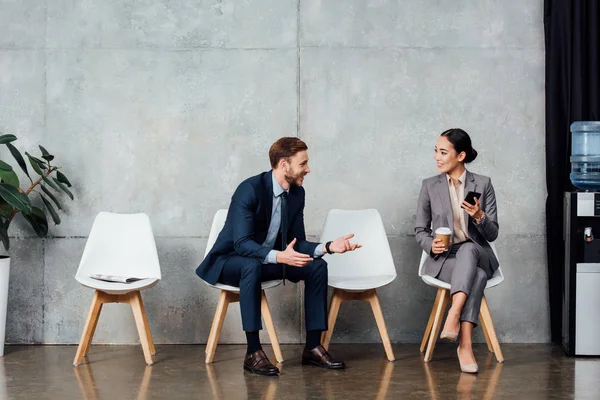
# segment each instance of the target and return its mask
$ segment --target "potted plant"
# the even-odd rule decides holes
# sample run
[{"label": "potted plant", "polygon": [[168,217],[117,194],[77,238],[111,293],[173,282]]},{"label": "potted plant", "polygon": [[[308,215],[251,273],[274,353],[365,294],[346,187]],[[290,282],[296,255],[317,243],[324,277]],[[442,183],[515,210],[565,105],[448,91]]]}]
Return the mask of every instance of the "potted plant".
[{"label": "potted plant", "polygon": [[[0,239],[6,251],[10,249],[10,240],[8,232],[11,223],[17,214],[21,213],[26,221],[30,224],[38,237],[42,238],[48,235],[48,220],[45,215],[47,211],[56,226],[61,222],[58,212],[62,207],[54,192],[63,193],[69,196],[71,200],[75,197],[68,188],[72,186],[65,175],[59,171],[60,166],[53,165],[54,156],[40,145],[41,157],[36,157],[24,152],[34,173],[30,174],[25,160],[19,151],[12,143],[17,140],[16,136],[9,134],[0,135],[0,145],[5,145],[20,168],[29,180],[27,189],[21,189],[19,178],[11,165],[6,162],[0,153]],[[4,355],[4,347],[10,264],[10,257],[6,255],[0,255],[0,356]],[[38,208],[33,205],[29,197],[38,196],[45,209]]]}]

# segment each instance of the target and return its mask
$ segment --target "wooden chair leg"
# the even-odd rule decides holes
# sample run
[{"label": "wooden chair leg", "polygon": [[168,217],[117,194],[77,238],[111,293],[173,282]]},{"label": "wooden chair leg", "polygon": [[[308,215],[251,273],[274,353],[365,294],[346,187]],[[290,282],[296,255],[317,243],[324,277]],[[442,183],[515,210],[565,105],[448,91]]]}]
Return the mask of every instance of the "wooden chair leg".
[{"label": "wooden chair leg", "polygon": [[139,336],[145,359],[147,365],[152,365],[154,361],[153,361],[150,348],[149,338],[147,333],[150,329],[145,325],[144,316],[144,308],[140,292],[136,291],[129,294],[130,304],[131,305]]},{"label": "wooden chair leg", "polygon": [[323,347],[327,350],[330,343],[333,331],[335,324],[339,311],[341,304],[344,300],[344,294],[342,290],[338,289],[334,289],[329,309],[328,316],[328,330],[323,333],[321,339]]},{"label": "wooden chair leg", "polygon": [[368,296],[368,302],[370,303],[378,328],[385,350],[387,357],[389,361],[395,361],[395,358],[391,344],[384,318],[380,304],[379,299],[375,290],[373,288],[372,292]]},{"label": "wooden chair leg", "polygon": [[261,311],[262,315],[271,343],[275,356],[276,360],[280,363],[284,361],[280,347],[277,335],[268,303],[264,290],[261,290]]},{"label": "wooden chair leg", "polygon": [[96,291],[93,298],[89,313],[87,318],[73,363],[74,367],[80,365],[83,358],[92,340],[93,335],[100,313],[102,307],[101,296],[101,292]]},{"label": "wooden chair leg", "polygon": [[480,322],[482,330],[484,334],[485,340],[489,351],[493,353],[494,352],[493,348],[485,322],[483,319],[483,318],[480,317]]},{"label": "wooden chair leg", "polygon": [[150,352],[152,356],[156,356],[156,351],[152,336],[150,327],[145,308],[140,294],[139,300],[142,305],[141,309],[144,325],[146,329],[146,334],[148,341]]},{"label": "wooden chair leg", "polygon": [[495,330],[491,316],[489,308],[485,295],[484,295],[482,299],[480,311],[480,318],[484,323],[485,330],[486,330],[492,345],[493,351],[495,355],[498,362],[500,363],[504,362],[504,359],[497,336]]},{"label": "wooden chair leg", "polygon": [[101,313],[103,303],[100,303],[98,311],[98,318],[95,319],[92,326],[90,334],[90,339],[88,342],[86,350],[85,348],[84,356],[88,355],[92,345],[93,339],[98,322],[100,313]]},{"label": "wooden chair leg", "polygon": [[435,311],[435,316],[430,335],[424,359],[425,362],[429,362],[431,360],[439,332],[441,328],[443,317],[449,301],[450,299],[449,291],[445,289],[438,289],[444,291],[443,295],[438,304]]},{"label": "wooden chair leg", "polygon": [[430,316],[427,325],[426,329],[423,336],[422,341],[420,348],[420,352],[424,352],[426,348],[435,317],[435,311],[442,295],[443,295],[443,289],[438,289],[433,306],[431,310]]},{"label": "wooden chair leg", "polygon": [[209,337],[207,342],[205,363],[208,364],[213,361],[216,350],[216,348],[223,324],[227,311],[230,300],[229,292],[222,290],[219,299],[213,321]]}]

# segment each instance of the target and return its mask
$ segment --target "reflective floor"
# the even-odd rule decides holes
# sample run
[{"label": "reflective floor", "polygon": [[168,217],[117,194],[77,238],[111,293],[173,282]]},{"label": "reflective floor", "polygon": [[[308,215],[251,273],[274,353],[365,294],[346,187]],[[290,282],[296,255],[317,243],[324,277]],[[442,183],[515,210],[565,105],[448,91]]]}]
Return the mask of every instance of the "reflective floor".
[{"label": "reflective floor", "polygon": [[[479,375],[462,374],[459,369],[454,346],[439,343],[431,363],[424,363],[417,344],[394,345],[397,361],[393,363],[386,361],[382,345],[331,345],[333,355],[346,360],[347,370],[331,371],[300,365],[301,345],[281,346],[286,362],[278,366],[282,369],[281,377],[263,377],[242,372],[242,361],[245,345],[219,345],[213,365],[204,365],[204,346],[173,345],[157,347],[156,364],[146,367],[140,346],[94,346],[85,364],[76,368],[71,365],[76,350],[76,346],[8,346],[0,363],[0,399],[284,399],[581,399],[600,399],[600,358],[570,358],[565,356],[560,348],[550,345],[503,344],[505,364],[498,364],[484,345],[477,345],[475,351],[480,367]],[[268,355],[273,356],[270,347],[264,346]]]}]

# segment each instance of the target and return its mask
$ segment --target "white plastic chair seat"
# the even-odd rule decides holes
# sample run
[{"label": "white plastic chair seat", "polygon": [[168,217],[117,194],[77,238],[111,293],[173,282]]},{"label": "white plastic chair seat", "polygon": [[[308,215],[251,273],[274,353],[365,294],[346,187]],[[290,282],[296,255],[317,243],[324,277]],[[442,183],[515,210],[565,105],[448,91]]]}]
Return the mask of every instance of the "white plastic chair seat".
[{"label": "white plastic chair seat", "polygon": [[[154,286],[161,278],[160,266],[153,233],[149,218],[146,214],[120,214],[105,212],[100,212],[95,218],[75,279],[84,286],[110,294],[124,294]],[[107,282],[91,278],[90,276],[97,273],[105,275],[146,278],[136,282],[128,283]]]},{"label": "white plastic chair seat", "polygon": [[[450,290],[451,286],[450,283],[448,283],[428,275],[422,275],[421,278],[427,285],[435,287],[442,288]],[[499,285],[504,279],[504,277],[500,270],[496,270],[493,276],[488,280],[486,285],[486,289]]]},{"label": "white plastic chair seat", "polygon": [[[209,286],[217,289],[235,293],[239,293],[240,289],[239,287],[232,286],[220,283],[216,283],[215,285],[210,284],[205,281],[202,281],[205,283]],[[282,283],[282,280],[273,280],[269,281],[261,282],[261,286],[262,290],[263,290],[271,288],[278,286]]]},{"label": "white plastic chair seat", "polygon": [[[423,270],[425,262],[430,256],[424,251],[423,251],[420,262],[419,269],[419,275],[426,284],[430,286],[446,289],[450,290],[451,286],[449,283],[443,281],[428,275],[425,275]],[[498,267],[493,276],[488,280],[486,285],[486,289],[499,285],[504,279],[501,267]],[[495,244],[490,242],[490,247],[498,260],[498,256]]]},{"label": "white plastic chair seat", "polygon": [[381,275],[377,276],[367,276],[363,277],[359,276],[328,276],[328,285],[331,287],[348,291],[362,291],[379,288],[390,284],[397,277],[394,275]]},{"label": "white plastic chair seat", "polygon": [[149,278],[130,283],[107,282],[84,276],[76,276],[76,280],[84,286],[110,294],[125,294],[134,291],[150,288],[157,284],[160,279],[156,278]]}]

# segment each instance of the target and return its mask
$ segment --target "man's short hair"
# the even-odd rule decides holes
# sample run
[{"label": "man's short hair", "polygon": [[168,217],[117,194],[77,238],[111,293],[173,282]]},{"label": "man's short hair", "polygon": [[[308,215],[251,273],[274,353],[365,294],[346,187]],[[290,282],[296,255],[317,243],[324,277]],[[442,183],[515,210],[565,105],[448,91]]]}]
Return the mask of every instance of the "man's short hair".
[{"label": "man's short hair", "polygon": [[272,144],[269,150],[269,157],[272,168],[275,169],[282,158],[288,159],[293,156],[298,152],[307,150],[308,146],[300,139],[296,137],[282,137]]}]

